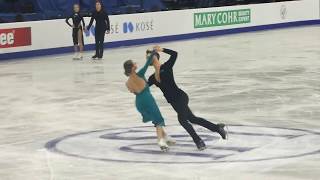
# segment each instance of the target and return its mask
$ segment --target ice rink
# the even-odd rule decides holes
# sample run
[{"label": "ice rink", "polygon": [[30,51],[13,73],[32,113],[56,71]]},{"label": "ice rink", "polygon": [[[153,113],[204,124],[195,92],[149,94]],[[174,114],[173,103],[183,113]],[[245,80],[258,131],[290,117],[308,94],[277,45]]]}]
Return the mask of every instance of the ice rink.
[{"label": "ice rink", "polygon": [[[191,107],[196,115],[206,118],[213,122],[223,122],[229,125],[229,141],[222,141],[218,135],[196,126],[208,146],[207,150],[199,152],[185,132],[179,125],[175,113],[165,100],[158,88],[151,88],[168,125],[167,130],[177,141],[177,145],[172,147],[169,153],[160,153],[155,143],[154,128],[149,124],[144,124],[134,105],[135,96],[127,92],[122,64],[126,60],[131,59],[136,60],[141,67],[145,61],[145,50],[153,45],[110,49],[106,49],[104,61],[89,60],[93,52],[87,52],[83,61],[72,61],[72,54],[0,62],[0,180],[168,180],[288,180],[318,180],[320,176],[320,26],[307,27],[249,33],[159,44],[162,46],[179,51],[179,56],[174,68],[177,83],[189,94]],[[167,60],[167,56],[162,54],[161,61]],[[148,75],[153,72],[153,68],[149,67]]]}]

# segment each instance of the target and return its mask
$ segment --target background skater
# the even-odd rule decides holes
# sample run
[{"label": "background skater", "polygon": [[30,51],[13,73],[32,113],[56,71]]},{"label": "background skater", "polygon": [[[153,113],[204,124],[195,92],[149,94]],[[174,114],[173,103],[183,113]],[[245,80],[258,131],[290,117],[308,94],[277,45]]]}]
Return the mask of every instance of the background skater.
[{"label": "background skater", "polygon": [[96,52],[94,56],[92,56],[92,59],[97,59],[95,58],[101,59],[103,58],[105,34],[109,34],[110,30],[110,23],[108,15],[103,7],[101,2],[100,1],[96,1],[95,8],[96,8],[94,12],[92,14],[90,22],[87,28],[87,30],[90,30],[94,20],[96,21],[95,32],[95,46]]}]

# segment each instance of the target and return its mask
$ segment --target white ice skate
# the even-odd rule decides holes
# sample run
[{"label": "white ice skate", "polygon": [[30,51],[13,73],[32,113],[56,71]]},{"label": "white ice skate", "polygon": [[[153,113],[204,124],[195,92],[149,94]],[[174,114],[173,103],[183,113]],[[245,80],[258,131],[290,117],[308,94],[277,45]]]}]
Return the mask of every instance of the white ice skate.
[{"label": "white ice skate", "polygon": [[165,152],[169,151],[169,147],[167,143],[166,144],[166,140],[162,138],[162,140],[161,138],[158,142],[158,146],[159,145],[161,150],[164,152]]},{"label": "white ice skate", "polygon": [[78,52],[77,54],[76,52],[73,58],[73,60],[80,60]]},{"label": "white ice skate", "polygon": [[172,146],[176,144],[176,141],[170,136],[168,134],[165,138],[166,142],[169,146]]},{"label": "white ice skate", "polygon": [[83,60],[83,56],[81,54],[79,57],[79,60]]}]

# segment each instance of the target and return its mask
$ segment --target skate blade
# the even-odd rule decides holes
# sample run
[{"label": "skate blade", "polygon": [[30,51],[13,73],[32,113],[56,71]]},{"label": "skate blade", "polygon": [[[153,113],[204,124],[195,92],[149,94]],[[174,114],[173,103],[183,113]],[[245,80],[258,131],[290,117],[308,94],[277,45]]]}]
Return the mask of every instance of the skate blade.
[{"label": "skate blade", "polygon": [[207,147],[202,147],[197,149],[200,151],[203,151],[207,149]]},{"label": "skate blade", "polygon": [[177,144],[176,143],[175,141],[167,141],[167,143],[169,146],[173,146]]},{"label": "skate blade", "polygon": [[73,60],[82,60],[79,58],[73,58]]},{"label": "skate blade", "polygon": [[161,146],[160,148],[162,152],[168,152],[169,150],[169,148],[164,146]]},{"label": "skate blade", "polygon": [[225,125],[226,139],[224,140],[228,140],[229,138],[229,129],[227,125]]}]

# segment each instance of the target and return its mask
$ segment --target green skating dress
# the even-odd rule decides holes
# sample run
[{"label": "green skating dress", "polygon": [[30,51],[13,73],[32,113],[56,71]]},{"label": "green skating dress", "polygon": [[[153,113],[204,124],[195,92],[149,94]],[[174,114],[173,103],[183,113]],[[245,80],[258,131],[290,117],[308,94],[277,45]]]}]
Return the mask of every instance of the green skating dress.
[{"label": "green skating dress", "polygon": [[146,123],[151,121],[155,126],[165,126],[165,123],[163,118],[157,105],[155,100],[150,91],[150,90],[149,86],[145,77],[145,74],[149,66],[152,62],[152,56],[150,56],[144,66],[137,74],[139,77],[144,79],[146,83],[144,88],[141,92],[136,94],[136,107],[139,112],[140,112],[143,118],[143,122]]}]

